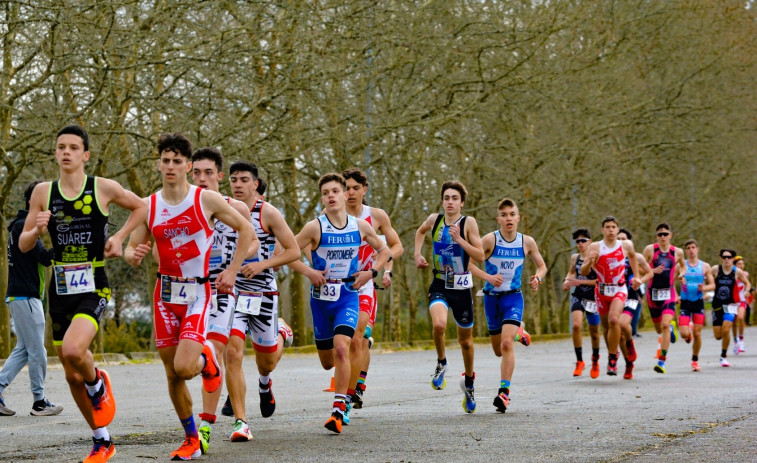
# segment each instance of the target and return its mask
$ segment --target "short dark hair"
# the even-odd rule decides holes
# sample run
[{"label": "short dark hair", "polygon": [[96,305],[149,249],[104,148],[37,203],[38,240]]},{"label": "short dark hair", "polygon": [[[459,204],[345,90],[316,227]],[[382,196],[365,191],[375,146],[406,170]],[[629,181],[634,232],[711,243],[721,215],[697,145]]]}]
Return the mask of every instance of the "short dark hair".
[{"label": "short dark hair", "polygon": [[632,241],[632,235],[630,231],[628,229],[620,227],[622,228],[619,229],[619,233],[624,233],[630,241],[631,239]]},{"label": "short dark hair", "polygon": [[25,210],[29,210],[30,206],[30,201],[34,188],[39,184],[43,182],[42,180],[36,180],[27,184],[24,191]]},{"label": "short dark hair", "polygon": [[184,157],[188,160],[190,160],[192,156],[192,144],[186,136],[178,132],[173,133],[167,133],[160,136],[157,147],[159,156],[165,151],[171,151]]},{"label": "short dark hair", "polygon": [[442,186],[440,196],[443,201],[444,192],[448,189],[453,189],[459,192],[461,197],[461,202],[465,202],[467,194],[467,190],[465,186],[461,182],[457,181],[446,181]]},{"label": "short dark hair", "polygon": [[517,205],[514,200],[511,199],[506,197],[501,200],[498,204],[498,210],[500,210],[506,207],[516,208],[518,206]]},{"label": "short dark hair", "polygon": [[259,180],[258,170],[257,166],[253,163],[248,161],[236,161],[230,165],[230,175],[231,175],[237,172],[248,172],[252,174],[255,180]]},{"label": "short dark hair", "polygon": [[719,250],[719,255],[722,259],[724,251],[725,252],[729,252],[731,255],[731,257],[735,257],[737,254],[735,250],[730,248],[723,248]]},{"label": "short dark hair", "polygon": [[609,222],[613,222],[617,225],[619,225],[618,221],[614,216],[610,215],[609,215],[605,217],[602,222],[602,226],[603,228],[605,224]]},{"label": "short dark hair", "polygon": [[208,159],[214,162],[219,172],[223,171],[223,156],[220,151],[214,148],[210,147],[205,147],[196,150],[193,154],[191,158],[192,162]]},{"label": "short dark hair", "polygon": [[263,196],[267,188],[267,184],[266,180],[262,178],[258,178],[258,185],[256,190],[259,195]]},{"label": "short dark hair", "polygon": [[75,124],[71,124],[66,126],[59,130],[56,136],[56,140],[62,135],[66,134],[70,134],[78,136],[82,139],[83,143],[84,151],[89,151],[89,140],[88,133],[81,127]]},{"label": "short dark hair", "polygon": [[664,222],[661,223],[656,226],[656,231],[658,231],[662,229],[666,229],[667,230],[672,231],[672,230],[668,223]]},{"label": "short dark hair", "polygon": [[580,237],[585,237],[591,239],[591,235],[589,230],[586,228],[578,228],[572,232],[572,239],[576,239]]},{"label": "short dark hair", "polygon": [[344,170],[341,175],[345,180],[352,179],[361,185],[367,187],[368,185],[367,175],[361,170],[355,167]]},{"label": "short dark hair", "polygon": [[336,173],[329,173],[324,175],[320,178],[318,182],[318,187],[320,191],[323,185],[329,182],[334,181],[338,183],[342,186],[343,190],[346,190],[346,182],[344,178],[340,174]]},{"label": "short dark hair", "polygon": [[699,247],[698,244],[698,242],[694,239],[690,239],[686,241],[684,245],[684,250],[688,245],[693,244],[697,247]]}]

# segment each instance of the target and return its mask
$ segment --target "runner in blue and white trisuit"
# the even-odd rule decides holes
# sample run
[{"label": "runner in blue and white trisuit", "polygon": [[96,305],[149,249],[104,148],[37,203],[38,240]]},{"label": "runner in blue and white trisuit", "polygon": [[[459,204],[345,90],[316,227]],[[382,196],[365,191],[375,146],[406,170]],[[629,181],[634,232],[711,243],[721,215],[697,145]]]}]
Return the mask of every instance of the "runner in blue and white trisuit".
[{"label": "runner in blue and white trisuit", "polygon": [[704,293],[714,289],[715,285],[709,264],[698,258],[699,247],[695,239],[689,239],[684,246],[684,251],[686,255],[686,269],[685,274],[680,276],[681,292],[680,312],[678,322],[680,335],[689,344],[693,339],[691,369],[695,372],[702,371],[698,361],[698,356],[701,346],[701,333],[705,320]]},{"label": "runner in blue and white trisuit", "polygon": [[517,225],[521,218],[516,204],[512,199],[504,198],[498,205],[497,222],[501,225],[499,229],[484,236],[482,243],[486,259],[484,272],[474,265],[469,265],[473,275],[485,280],[484,291],[484,304],[490,338],[495,355],[501,358],[500,370],[501,378],[498,393],[493,402],[498,412],[504,413],[509,403],[510,385],[515,363],[513,343],[517,341],[526,346],[530,345],[530,336],[522,327],[524,302],[521,288],[526,255],[530,257],[537,269],[536,273],[529,278],[529,284],[533,291],[537,291],[547,272],[547,268],[536,243],[532,237],[517,232]]},{"label": "runner in blue and white trisuit", "polygon": [[726,248],[719,250],[722,264],[713,266],[710,271],[715,283],[714,295],[712,301],[712,313],[713,333],[716,339],[721,341],[721,353],[720,362],[723,367],[731,366],[727,359],[727,353],[730,340],[730,330],[738,310],[740,303],[739,295],[737,289],[737,281],[749,284],[743,272],[732,263],[737,253],[732,249]]},{"label": "runner in blue and white trisuit", "polygon": [[441,390],[447,385],[444,377],[447,367],[445,339],[448,312],[451,308],[457,326],[458,340],[461,347],[465,369],[464,378],[464,410],[472,414],[476,407],[474,396],[474,363],[473,328],[474,320],[472,290],[473,283],[469,268],[470,257],[479,262],[483,262],[484,256],[477,223],[474,218],[465,216],[461,213],[467,194],[466,186],[456,181],[447,181],[442,185],[441,196],[444,212],[431,214],[421,225],[416,232],[414,246],[414,257],[417,268],[423,269],[430,266],[421,253],[426,233],[432,231],[433,255],[433,276],[428,295],[433,334],[437,355],[437,365],[431,381],[432,389]]},{"label": "runner in blue and white trisuit", "polygon": [[[346,211],[346,182],[340,174],[332,173],[319,178],[319,189],[325,213],[317,218],[307,223],[296,237],[300,249],[304,251],[311,250],[312,268],[299,261],[292,262],[289,267],[307,276],[312,282],[310,303],[312,314],[315,341],[321,364],[325,370],[334,368],[335,393],[331,416],[323,426],[333,432],[340,433],[342,429],[343,414],[346,409],[346,395],[351,372],[351,362],[359,362],[360,358],[356,356],[357,352],[349,348],[357,326],[359,307],[358,290],[370,280],[376,277],[379,271],[391,258],[391,252],[367,221],[348,215]],[[359,248],[363,240],[377,251],[376,260],[371,268],[359,271]]]}]

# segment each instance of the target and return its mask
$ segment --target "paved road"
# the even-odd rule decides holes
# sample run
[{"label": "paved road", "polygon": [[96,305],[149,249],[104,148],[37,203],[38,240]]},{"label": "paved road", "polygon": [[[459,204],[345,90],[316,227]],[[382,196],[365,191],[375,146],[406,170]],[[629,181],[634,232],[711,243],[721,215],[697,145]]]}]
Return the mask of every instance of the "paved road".
[{"label": "paved road", "polygon": [[[214,428],[210,453],[200,459],[209,462],[244,462],[262,459],[291,462],[308,461],[444,462],[475,461],[636,462],[757,461],[757,327],[747,330],[748,353],[730,357],[732,368],[719,367],[719,347],[707,329],[701,359],[702,373],[692,373],[689,367],[690,347],[680,341],[672,347],[665,376],[652,371],[657,337],[647,331],[637,343],[640,357],[633,381],[602,375],[597,379],[571,377],[574,359],[571,340],[536,342],[528,348],[517,346],[517,366],[513,380],[511,405],[505,415],[495,413],[491,403],[499,383],[499,363],[488,345],[476,345],[477,395],[478,413],[467,415],[461,409],[462,394],[457,383],[463,365],[458,348],[448,350],[450,365],[447,388],[436,392],[428,386],[435,359],[434,351],[374,352],[364,409],[353,412],[352,422],[339,437],[328,432],[321,426],[330,413],[331,394],[320,391],[329,384],[331,373],[321,369],[314,354],[285,355],[273,377],[278,407],[274,416],[265,420],[258,415],[257,394],[248,395],[248,410],[255,440],[247,443],[230,443],[225,439],[232,427],[232,419],[224,416]],[[108,365],[120,409],[110,429],[119,451],[113,461],[165,461],[184,438],[168,397],[163,370],[159,363]],[[0,417],[0,461],[81,461],[91,447],[90,435],[71,398],[59,365],[48,371],[47,395],[66,407],[58,417],[32,417],[27,414],[32,404],[25,370],[5,392],[6,402],[19,413],[12,417]],[[253,357],[245,359],[248,384],[255,384]],[[198,400],[201,382],[195,378],[189,385]],[[603,373],[607,355],[602,347]]]}]

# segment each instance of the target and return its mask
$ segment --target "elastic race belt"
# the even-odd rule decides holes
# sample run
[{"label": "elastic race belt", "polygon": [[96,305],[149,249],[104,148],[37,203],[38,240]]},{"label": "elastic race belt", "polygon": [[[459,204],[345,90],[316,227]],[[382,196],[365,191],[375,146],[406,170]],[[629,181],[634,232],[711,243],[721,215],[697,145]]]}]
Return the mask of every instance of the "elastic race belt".
[{"label": "elastic race belt", "polygon": [[507,295],[516,293],[520,293],[522,291],[519,289],[515,289],[511,290],[498,292],[492,291],[483,291],[484,294],[490,296],[494,296],[499,297]]},{"label": "elastic race belt", "polygon": [[[172,275],[166,275],[164,276],[179,278],[190,278],[195,279],[196,283],[203,284],[209,281],[210,276],[200,277],[180,277]],[[156,275],[159,280],[164,275],[157,271]]]}]

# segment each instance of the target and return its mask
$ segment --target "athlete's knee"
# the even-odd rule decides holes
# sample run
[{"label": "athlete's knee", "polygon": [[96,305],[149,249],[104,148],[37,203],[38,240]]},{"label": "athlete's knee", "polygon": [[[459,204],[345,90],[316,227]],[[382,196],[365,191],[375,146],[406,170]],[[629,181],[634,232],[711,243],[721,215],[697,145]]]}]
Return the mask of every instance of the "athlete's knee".
[{"label": "athlete's knee", "polygon": [[446,330],[446,320],[435,320],[432,327],[435,334],[444,333]]},{"label": "athlete's knee", "polygon": [[502,340],[500,344],[500,355],[497,356],[502,356],[502,354],[509,353],[513,351],[514,344],[514,340],[508,337],[503,336]]},{"label": "athlete's knee", "polygon": [[572,327],[572,331],[575,333],[580,333],[582,329],[582,323],[578,322],[573,322]]},{"label": "athlete's knee", "polygon": [[469,338],[465,339],[460,339],[459,342],[460,347],[465,350],[473,349],[473,340],[472,338]]},{"label": "athlete's knee", "polygon": [[259,372],[261,375],[266,376],[270,374],[276,367],[277,363],[278,363],[276,359],[273,355],[260,355],[258,352],[256,355],[256,361]]}]

